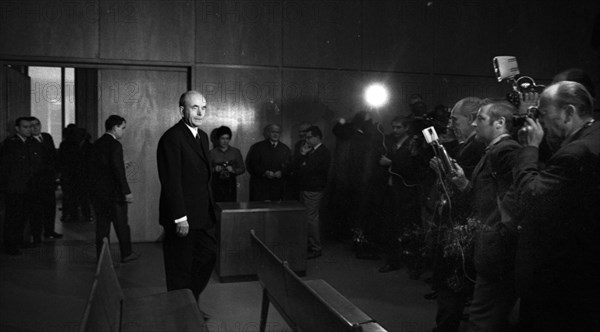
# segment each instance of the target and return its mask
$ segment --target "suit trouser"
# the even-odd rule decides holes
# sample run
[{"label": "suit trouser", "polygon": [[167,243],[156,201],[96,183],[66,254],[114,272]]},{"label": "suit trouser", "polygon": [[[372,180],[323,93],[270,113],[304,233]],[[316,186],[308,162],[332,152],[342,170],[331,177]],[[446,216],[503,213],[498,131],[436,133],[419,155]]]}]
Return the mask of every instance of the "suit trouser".
[{"label": "suit trouser", "polygon": [[56,201],[55,190],[53,186],[44,188],[40,191],[42,207],[43,215],[43,222],[44,234],[47,236],[52,234],[55,230],[56,208]]},{"label": "suit trouser", "polygon": [[505,331],[509,328],[509,316],[516,302],[517,298],[514,278],[507,278],[498,281],[489,280],[479,275],[478,274],[474,288],[473,299],[471,303],[469,314],[469,331],[478,332],[492,332],[496,331],[500,332]]},{"label": "suit trouser", "polygon": [[447,287],[443,286],[437,290],[437,301],[436,324],[435,332],[458,332],[463,315],[465,304],[469,296],[468,292],[463,290],[458,292],[455,292]]},{"label": "suit trouser", "polygon": [[96,224],[96,242],[97,256],[99,258],[103,242],[102,240],[105,236],[110,240],[110,225],[113,224],[117,238],[118,238],[121,258],[128,256],[132,253],[131,238],[130,228],[128,224],[128,210],[127,203],[123,201],[119,202],[112,200],[96,199],[94,202],[95,209],[97,217]]},{"label": "suit trouser", "polygon": [[40,195],[36,192],[31,192],[27,193],[6,193],[6,218],[4,228],[4,235],[5,247],[8,249],[17,248],[23,245],[24,231],[28,221],[30,224],[30,232],[35,242],[41,241],[42,220]]},{"label": "suit trouser", "polygon": [[308,236],[308,250],[318,251],[322,250],[320,236],[320,221],[319,216],[321,201],[323,196],[322,192],[301,191],[300,194],[301,202],[305,205],[308,219],[308,226],[307,230]]},{"label": "suit trouser", "polygon": [[216,262],[217,243],[214,234],[214,228],[208,230],[196,229],[190,229],[188,235],[183,237],[177,236],[175,224],[164,227],[165,235],[163,245],[164,260],[166,276],[167,290],[190,289],[197,300],[209,281]]},{"label": "suit trouser", "polygon": [[4,225],[4,246],[8,249],[16,249],[23,245],[24,230],[28,214],[29,209],[26,208],[27,194],[17,193],[7,193],[5,197],[6,215]]}]

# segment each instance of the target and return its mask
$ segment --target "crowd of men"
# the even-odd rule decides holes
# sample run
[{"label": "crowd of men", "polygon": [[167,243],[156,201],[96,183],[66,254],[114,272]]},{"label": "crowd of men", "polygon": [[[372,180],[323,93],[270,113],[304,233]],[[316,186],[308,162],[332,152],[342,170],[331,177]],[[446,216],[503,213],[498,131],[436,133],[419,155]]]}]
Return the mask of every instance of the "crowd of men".
[{"label": "crowd of men", "polygon": [[[379,252],[387,259],[379,271],[385,274],[406,264],[416,280],[428,263],[433,270],[432,285],[437,302],[436,331],[458,331],[467,301],[470,331],[510,331],[509,316],[518,301],[520,310],[519,327],[525,331],[592,330],[600,327],[600,286],[596,285],[600,275],[594,267],[600,252],[600,125],[594,121],[594,91],[589,81],[580,82],[563,72],[542,94],[522,95],[520,106],[507,101],[469,97],[459,100],[448,114],[443,107],[437,109],[437,115],[428,117],[424,103],[417,95],[411,102],[411,115],[394,117],[391,121],[392,132],[386,136],[368,112],[359,112],[349,123],[342,119],[332,130],[338,141],[333,155],[322,142],[323,133],[319,127],[304,123],[300,126],[301,140],[291,149],[280,140],[281,126],[272,123],[264,129],[264,139],[251,146],[244,162],[239,150],[229,145],[233,133],[228,127],[219,127],[210,134],[215,148],[209,150],[209,136],[201,128],[208,104],[201,92],[189,91],[180,96],[178,112],[182,119],[161,136],[156,153],[161,187],[159,217],[165,235],[163,245],[168,290],[190,288],[197,298],[207,284],[216,262],[215,201],[236,201],[237,176],[250,172],[250,201],[280,201],[293,196],[307,208],[307,249],[309,258],[318,258],[322,253],[320,214],[323,201],[327,203],[339,235],[352,228],[372,242],[371,252],[358,258],[375,258]],[[41,236],[61,238],[54,230],[54,191],[57,177],[56,154],[51,136],[41,134],[39,120],[30,117],[16,119],[16,133],[3,143],[0,166],[6,199],[5,252],[16,255],[23,244],[24,225],[29,221],[33,245],[41,242]],[[105,121],[106,133],[93,144],[90,170],[95,190],[92,199],[97,217],[97,245],[115,224],[123,263],[140,257],[132,251],[126,205],[134,200],[125,175],[121,138],[126,127],[125,119],[114,114]],[[420,131],[432,124],[441,135],[433,149],[423,138]]]}]

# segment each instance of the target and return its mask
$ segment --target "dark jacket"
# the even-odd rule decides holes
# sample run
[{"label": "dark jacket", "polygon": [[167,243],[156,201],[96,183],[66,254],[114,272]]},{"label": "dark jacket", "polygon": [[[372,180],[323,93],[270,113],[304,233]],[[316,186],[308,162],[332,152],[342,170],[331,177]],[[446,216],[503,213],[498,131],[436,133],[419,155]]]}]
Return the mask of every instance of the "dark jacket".
[{"label": "dark jacket", "polygon": [[40,189],[39,175],[43,168],[43,150],[41,144],[34,142],[31,137],[24,142],[18,135],[14,135],[7,138],[4,142],[0,156],[0,187],[4,187],[4,190],[8,193],[17,193],[22,194]]},{"label": "dark jacket", "polygon": [[122,146],[119,141],[109,134],[105,134],[93,143],[91,162],[91,181],[93,190],[92,192],[95,198],[105,200],[124,201],[126,195],[131,193],[126,177]]},{"label": "dark jacket", "polygon": [[58,169],[57,160],[57,151],[53,139],[51,135],[47,133],[41,133],[42,140],[40,143],[34,136],[34,143],[38,143],[41,144],[43,165],[42,169],[39,175],[39,180],[43,186],[47,188],[53,189],[55,188]]},{"label": "dark jacket", "polygon": [[216,220],[210,183],[211,177],[207,134],[198,128],[201,141],[201,145],[194,137],[184,122],[180,121],[165,132],[159,140],[157,154],[158,173],[161,186],[159,213],[159,223],[164,226],[173,226],[176,219],[186,216],[191,229],[208,229],[212,227]]},{"label": "dark jacket", "polygon": [[328,149],[325,145],[321,144],[316,150],[312,150],[305,155],[298,154],[295,167],[297,173],[298,185],[301,191],[322,192],[326,187],[331,158],[330,153]]},{"label": "dark jacket", "polygon": [[522,146],[519,143],[507,136],[486,149],[486,152],[474,169],[469,187],[470,200],[472,203],[472,216],[486,225],[493,226],[500,221],[500,213],[498,205],[503,199],[513,182],[513,171],[516,154]]},{"label": "dark jacket", "polygon": [[[515,172],[515,179],[518,189],[519,197],[526,213],[522,226],[517,254],[517,276],[520,289],[527,293],[533,289],[539,290],[534,296],[559,293],[563,296],[568,296],[578,302],[587,298],[594,299],[597,306],[600,294],[598,262],[600,255],[600,123],[596,122],[566,139],[559,150],[548,160],[544,169],[538,166],[538,149],[531,147],[524,147],[518,156]],[[564,303],[571,303],[566,298]]]},{"label": "dark jacket", "polygon": [[[254,201],[269,200],[279,200],[283,199],[285,187],[285,183],[291,169],[291,150],[283,143],[279,141],[275,149],[269,140],[263,140],[251,146],[246,158],[246,167],[251,176],[250,181],[250,200]],[[270,179],[264,176],[265,171],[282,171],[282,178],[274,178]]]}]

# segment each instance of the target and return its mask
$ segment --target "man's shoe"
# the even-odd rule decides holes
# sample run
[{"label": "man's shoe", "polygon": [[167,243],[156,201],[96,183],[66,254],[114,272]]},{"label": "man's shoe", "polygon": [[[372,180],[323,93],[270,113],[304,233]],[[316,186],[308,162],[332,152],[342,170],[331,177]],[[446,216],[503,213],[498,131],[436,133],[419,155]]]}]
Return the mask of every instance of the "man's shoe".
[{"label": "man's shoe", "polygon": [[437,291],[433,291],[433,292],[425,294],[424,297],[425,299],[429,300],[433,300],[437,298]]},{"label": "man's shoe", "polygon": [[140,258],[141,255],[139,253],[133,252],[130,255],[126,256],[121,259],[121,263],[126,263],[134,261]]},{"label": "man's shoe", "polygon": [[46,234],[43,236],[47,239],[60,239],[64,236],[61,234],[57,233],[53,231]]},{"label": "man's shoe", "polygon": [[320,250],[310,250],[307,255],[307,259],[314,259],[319,257],[322,256],[322,251]]},{"label": "man's shoe", "polygon": [[400,268],[398,265],[394,264],[387,264],[378,269],[378,271],[381,273],[385,273],[397,270]]}]

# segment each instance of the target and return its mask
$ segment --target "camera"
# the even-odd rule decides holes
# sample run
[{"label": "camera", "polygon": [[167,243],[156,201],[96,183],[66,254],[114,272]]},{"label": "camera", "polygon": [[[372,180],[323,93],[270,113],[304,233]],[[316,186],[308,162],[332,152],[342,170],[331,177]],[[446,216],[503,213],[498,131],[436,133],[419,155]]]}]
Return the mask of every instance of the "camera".
[{"label": "camera", "polygon": [[534,120],[539,118],[539,108],[536,106],[532,106],[527,109],[527,113],[525,114],[519,114],[514,116],[513,119],[513,127],[520,128],[527,125],[527,123],[526,118],[530,118]]},{"label": "camera", "polygon": [[525,143],[526,141],[527,132],[531,129],[526,120],[526,118],[530,118],[534,120],[538,119],[540,114],[539,108],[536,106],[532,106],[528,108],[527,113],[522,115],[521,114],[513,116],[513,128],[517,129],[516,134],[518,139],[521,143]]},{"label": "camera", "polygon": [[521,76],[516,57],[512,56],[497,56],[493,58],[493,65],[495,74],[498,82],[506,81],[512,84],[513,91],[507,95],[507,100],[517,107],[520,105],[520,95],[524,93],[529,93],[533,92],[538,93],[542,93],[545,88],[545,85],[537,85],[534,79],[529,76]]},{"label": "camera", "polygon": [[225,179],[230,177],[231,176],[229,170],[228,172],[227,167],[232,165],[232,163],[228,161],[223,161],[225,162],[217,163],[216,162],[215,166],[222,166],[222,169],[219,173],[219,178],[221,179]]}]

